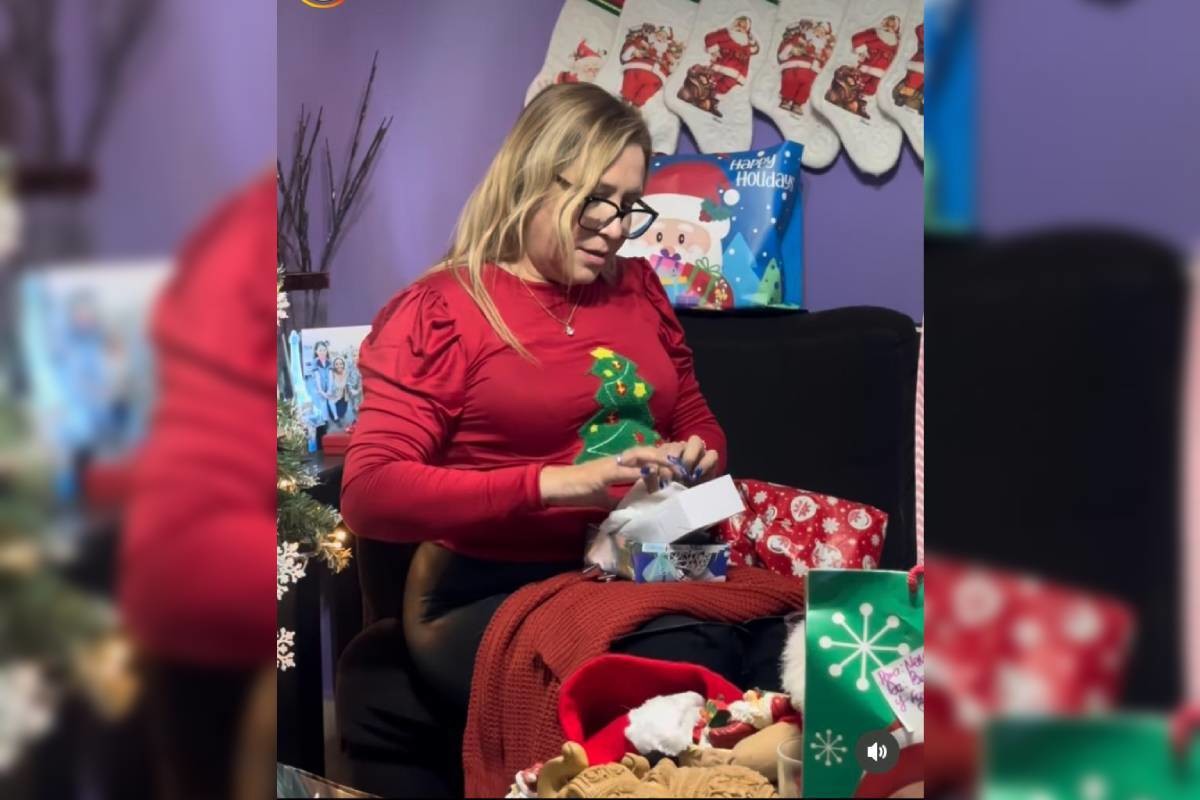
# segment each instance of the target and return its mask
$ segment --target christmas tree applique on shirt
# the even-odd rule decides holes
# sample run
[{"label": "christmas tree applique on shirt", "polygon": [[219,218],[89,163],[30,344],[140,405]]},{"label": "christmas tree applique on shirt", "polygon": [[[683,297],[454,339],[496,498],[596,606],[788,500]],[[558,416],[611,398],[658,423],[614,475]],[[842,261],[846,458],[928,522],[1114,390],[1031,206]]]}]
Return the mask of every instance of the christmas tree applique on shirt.
[{"label": "christmas tree applique on shirt", "polygon": [[589,372],[601,381],[595,398],[600,408],[578,431],[584,446],[574,463],[578,464],[604,457],[617,455],[632,447],[657,444],[663,439],[655,430],[649,403],[654,391],[653,386],[639,376],[634,362],[608,348],[600,347],[591,351],[594,362]]}]

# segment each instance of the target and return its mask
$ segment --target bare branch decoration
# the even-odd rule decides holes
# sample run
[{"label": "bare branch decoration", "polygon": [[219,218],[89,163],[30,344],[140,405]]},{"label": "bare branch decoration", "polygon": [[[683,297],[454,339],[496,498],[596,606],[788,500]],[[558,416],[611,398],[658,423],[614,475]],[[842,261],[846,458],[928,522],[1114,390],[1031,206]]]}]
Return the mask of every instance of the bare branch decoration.
[{"label": "bare branch decoration", "polygon": [[296,271],[329,273],[335,253],[346,232],[354,209],[392,123],[393,117],[385,118],[376,129],[365,151],[359,160],[363,129],[377,72],[379,54],[375,52],[366,86],[357,111],[354,133],[350,143],[349,155],[339,183],[336,178],[328,136],[323,143],[324,176],[329,185],[326,209],[329,226],[318,255],[314,260],[310,239],[308,203],[308,193],[313,164],[313,150],[320,136],[324,108],[319,109],[314,126],[311,114],[302,107],[293,143],[291,162],[285,174],[283,164],[276,164],[279,189],[279,231],[281,256],[290,260],[288,266]]}]

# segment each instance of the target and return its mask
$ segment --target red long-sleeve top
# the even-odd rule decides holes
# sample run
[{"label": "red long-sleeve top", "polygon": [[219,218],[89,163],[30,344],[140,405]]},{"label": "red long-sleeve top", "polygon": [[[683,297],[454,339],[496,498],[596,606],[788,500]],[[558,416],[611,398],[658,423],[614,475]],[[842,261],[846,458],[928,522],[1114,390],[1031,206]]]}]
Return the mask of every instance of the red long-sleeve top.
[{"label": "red long-sleeve top", "polygon": [[[669,442],[697,435],[726,462],[726,438],[700,392],[683,331],[653,270],[643,259],[618,259],[619,277],[570,290],[554,284],[526,283],[500,267],[485,266],[484,281],[502,317],[537,362],[527,360],[501,340],[472,299],[449,271],[426,276],[394,297],[377,316],[359,354],[365,397],[346,457],[340,508],[348,524],[360,536],[395,541],[435,540],[461,554],[499,560],[581,560],[587,523],[604,519],[605,510],[545,506],[538,490],[542,466],[572,464],[582,452],[587,432],[601,409],[605,382],[613,389],[612,376],[602,378],[605,357],[631,362],[637,371],[616,390],[645,394],[656,433]],[[572,337],[565,334],[563,321],[577,300]]]}]

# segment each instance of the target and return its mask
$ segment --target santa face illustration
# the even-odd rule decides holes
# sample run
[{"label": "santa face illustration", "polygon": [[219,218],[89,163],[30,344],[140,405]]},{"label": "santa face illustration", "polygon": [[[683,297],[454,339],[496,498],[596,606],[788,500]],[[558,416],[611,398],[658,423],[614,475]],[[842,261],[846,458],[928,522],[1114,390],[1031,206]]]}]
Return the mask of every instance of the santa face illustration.
[{"label": "santa face illustration", "polygon": [[881,27],[898,35],[900,31],[901,22],[899,17],[895,15],[890,15],[883,20]]},{"label": "santa face illustration", "polygon": [[815,565],[819,568],[834,569],[841,569],[844,565],[844,560],[841,552],[838,548],[819,542],[814,546],[813,552]]},{"label": "santa face illustration", "polygon": [[644,235],[635,241],[648,253],[659,253],[664,250],[672,258],[678,255],[680,264],[694,263],[697,259],[708,254],[712,248],[712,238],[709,232],[701,223],[671,218],[659,218]]},{"label": "santa face illustration", "polygon": [[629,258],[645,258],[658,275],[672,303],[717,308],[728,308],[734,304],[733,290],[720,274],[723,257],[723,241],[728,234],[740,195],[720,166],[711,160],[690,158],[667,164],[655,161],[645,187],[644,202],[659,214],[655,222],[641,237],[625,242],[619,255]]},{"label": "santa face illustration", "polygon": [[582,57],[576,60],[574,66],[574,70],[576,75],[581,81],[594,82],[597,75],[603,64],[603,54]]},{"label": "santa face illustration", "polygon": [[860,531],[865,530],[871,525],[871,519],[869,514],[862,509],[854,509],[848,516],[848,521],[852,528]]},{"label": "santa face illustration", "polygon": [[785,537],[778,535],[773,535],[767,538],[767,547],[771,552],[782,555],[790,555],[790,543]]},{"label": "santa face illustration", "polygon": [[[747,535],[753,541],[758,541],[765,530],[765,524],[761,519],[755,518],[750,524]],[[776,539],[780,537],[772,537]]]}]

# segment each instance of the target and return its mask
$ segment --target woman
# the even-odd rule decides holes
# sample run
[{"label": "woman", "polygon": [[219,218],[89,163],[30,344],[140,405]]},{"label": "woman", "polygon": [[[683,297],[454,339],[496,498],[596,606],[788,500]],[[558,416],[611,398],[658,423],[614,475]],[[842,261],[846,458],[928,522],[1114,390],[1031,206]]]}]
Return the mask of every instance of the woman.
[{"label": "woman", "polygon": [[329,378],[328,398],[334,421],[339,423],[343,422],[348,406],[347,379],[346,363],[343,357],[339,356],[334,359]]},{"label": "woman", "polygon": [[[417,671],[446,708],[465,714],[476,649],[493,614],[507,596],[525,584],[581,568],[586,525],[603,519],[631,483],[642,480],[655,492],[674,479],[689,484],[710,479],[724,470],[725,436],[700,392],[682,330],[649,264],[615,256],[624,241],[641,235],[657,214],[641,200],[651,144],[640,114],[591,84],[563,84],[544,89],[525,109],[461,214],[448,259],[396,296],[378,315],[359,355],[365,395],[345,464],[341,504],[346,521],[360,537],[419,542],[405,587],[403,635]],[[779,618],[737,627],[672,615],[612,644],[613,651],[703,663],[741,685],[774,686],[785,626]]]},{"label": "woman", "polygon": [[329,351],[329,342],[324,339],[315,343],[313,351],[312,375],[316,395],[313,399],[315,407],[319,410],[322,423],[335,419],[331,395],[331,375],[332,367]]}]

